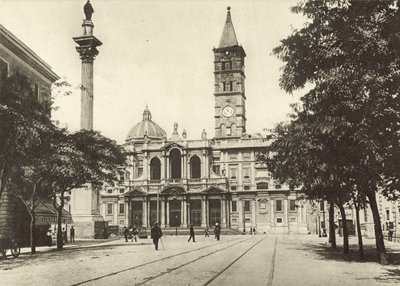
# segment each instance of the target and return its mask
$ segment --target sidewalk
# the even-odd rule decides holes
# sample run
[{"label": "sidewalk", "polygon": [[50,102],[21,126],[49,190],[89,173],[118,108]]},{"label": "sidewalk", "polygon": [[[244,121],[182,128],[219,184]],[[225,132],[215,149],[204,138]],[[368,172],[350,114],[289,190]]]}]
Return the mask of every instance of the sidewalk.
[{"label": "sidewalk", "polygon": [[[64,244],[64,249],[73,249],[82,248],[90,246],[97,246],[106,244],[112,242],[121,240],[121,238],[119,237],[113,237],[115,238],[103,239],[78,239],[74,242],[73,243],[67,242],[69,243]],[[48,252],[57,251],[57,246],[55,242],[50,247],[48,246],[37,246],[36,249],[36,253],[43,253]],[[30,254],[31,250],[30,246],[21,248],[21,254]],[[8,256],[11,255],[9,251],[7,253]]]}]

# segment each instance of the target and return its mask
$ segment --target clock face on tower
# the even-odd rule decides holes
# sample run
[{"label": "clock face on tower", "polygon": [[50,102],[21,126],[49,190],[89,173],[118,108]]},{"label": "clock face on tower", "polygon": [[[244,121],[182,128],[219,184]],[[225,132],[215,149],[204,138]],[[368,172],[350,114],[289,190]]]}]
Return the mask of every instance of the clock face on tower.
[{"label": "clock face on tower", "polygon": [[222,115],[225,117],[231,117],[233,115],[234,111],[232,107],[230,106],[225,106],[222,111]]}]

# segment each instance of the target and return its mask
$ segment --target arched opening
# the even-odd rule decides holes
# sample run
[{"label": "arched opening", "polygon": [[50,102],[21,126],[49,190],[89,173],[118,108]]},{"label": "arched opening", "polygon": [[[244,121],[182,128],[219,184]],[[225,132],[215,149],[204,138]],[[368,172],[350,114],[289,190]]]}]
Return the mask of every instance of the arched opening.
[{"label": "arched opening", "polygon": [[192,156],[190,160],[190,167],[191,173],[190,171],[191,177],[192,178],[201,178],[201,165],[200,158],[197,156]]},{"label": "arched opening", "polygon": [[172,149],[170,153],[170,170],[171,178],[174,179],[180,179],[181,177],[181,154],[180,150],[176,149]]},{"label": "arched opening", "polygon": [[153,180],[160,180],[161,178],[161,164],[160,160],[156,157],[155,157],[151,160],[150,165],[150,179]]}]

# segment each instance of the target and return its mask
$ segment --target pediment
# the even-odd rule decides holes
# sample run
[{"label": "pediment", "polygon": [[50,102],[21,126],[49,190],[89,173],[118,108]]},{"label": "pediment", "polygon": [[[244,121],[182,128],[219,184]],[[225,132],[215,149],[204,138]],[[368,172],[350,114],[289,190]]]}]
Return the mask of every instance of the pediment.
[{"label": "pediment", "polygon": [[140,188],[135,188],[125,193],[125,196],[135,197],[139,197],[140,195],[140,197],[146,195],[146,193]]},{"label": "pediment", "polygon": [[226,191],[216,186],[211,186],[209,187],[203,191],[203,193],[214,194],[219,194],[226,193]]},{"label": "pediment", "polygon": [[184,146],[174,142],[172,143],[168,143],[162,147],[162,150],[164,150],[168,151],[172,149],[173,148],[177,148],[183,150],[185,147]]}]

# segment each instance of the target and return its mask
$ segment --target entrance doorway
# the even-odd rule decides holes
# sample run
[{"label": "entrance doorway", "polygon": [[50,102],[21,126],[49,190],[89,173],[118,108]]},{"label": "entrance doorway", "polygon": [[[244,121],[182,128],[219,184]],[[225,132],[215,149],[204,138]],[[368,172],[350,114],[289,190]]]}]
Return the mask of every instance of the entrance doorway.
[{"label": "entrance doorway", "polygon": [[190,216],[191,222],[189,222],[195,226],[201,226],[201,200],[191,200],[190,203]]},{"label": "entrance doorway", "polygon": [[217,199],[213,199],[215,200],[209,200],[209,220],[210,226],[214,226],[216,222],[222,223],[221,222],[221,200]]},{"label": "entrance doorway", "polygon": [[142,227],[143,209],[143,202],[141,201],[133,201],[132,203],[131,222],[132,222],[131,225],[140,228]]},{"label": "entrance doorway", "polygon": [[179,200],[173,200],[169,201],[169,223],[170,227],[180,227],[181,225],[181,201]]},{"label": "entrance doorway", "polygon": [[158,222],[161,226],[162,222],[158,221],[160,220],[161,212],[161,203],[159,203],[159,218],[157,218],[157,201],[150,201],[150,226],[153,226],[155,222]]}]

